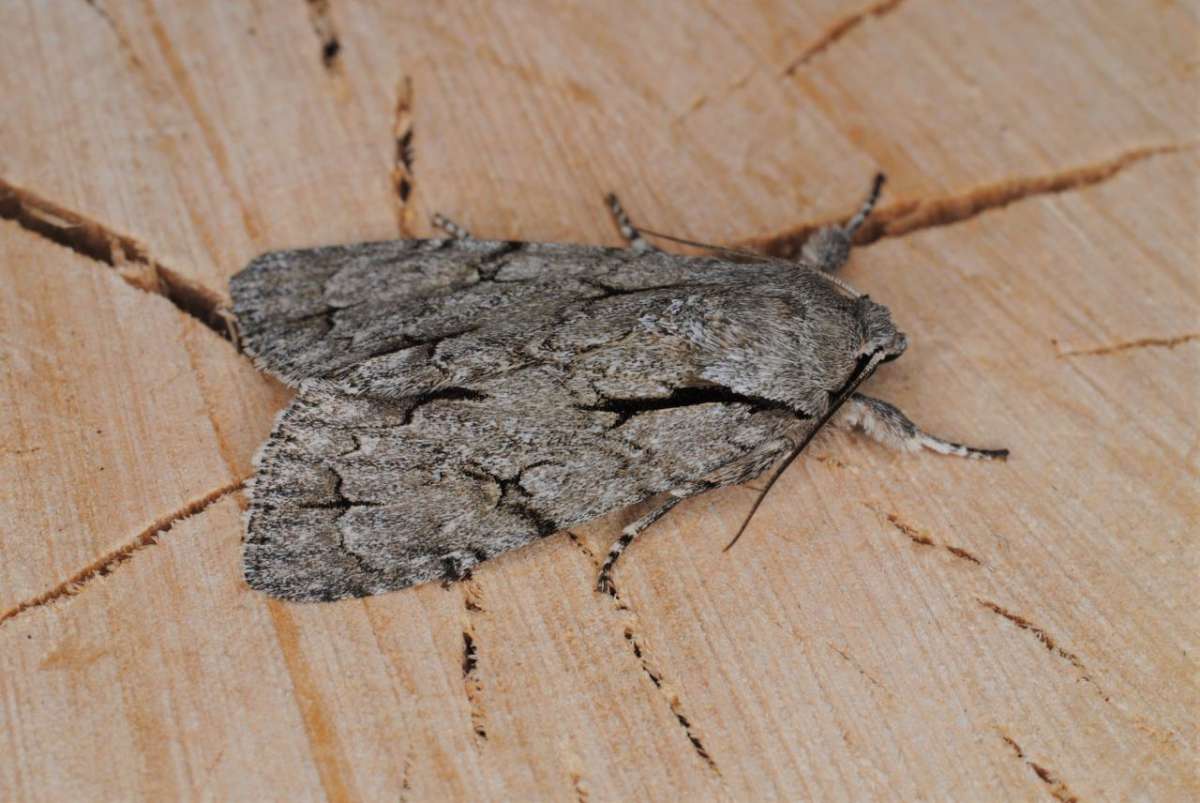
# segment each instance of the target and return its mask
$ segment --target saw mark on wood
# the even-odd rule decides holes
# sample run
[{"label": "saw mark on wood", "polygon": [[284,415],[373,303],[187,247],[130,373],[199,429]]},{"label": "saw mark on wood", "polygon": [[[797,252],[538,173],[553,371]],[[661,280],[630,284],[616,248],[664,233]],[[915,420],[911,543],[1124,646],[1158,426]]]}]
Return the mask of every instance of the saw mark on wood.
[{"label": "saw mark on wood", "polygon": [[[1200,339],[1200,332],[1195,332],[1175,336],[1163,337],[1147,337],[1124,341],[1098,346],[1074,349],[1058,350],[1057,358],[1064,358],[1078,356],[1105,356],[1122,352],[1129,350],[1154,347],[1172,349],[1179,345]],[[1056,339],[1052,344],[1058,349],[1058,343]]]},{"label": "saw mark on wood", "polygon": [[1043,783],[1047,785],[1049,794],[1061,803],[1077,803],[1078,799],[1064,783],[1056,777],[1054,773],[1028,758],[1023,750],[1016,741],[1001,731],[999,736],[1013,751],[1017,757],[1025,763]]},{"label": "saw mark on wood", "polygon": [[335,723],[336,717],[326,704],[311,661],[303,654],[301,628],[292,612],[292,605],[266,596],[266,608],[271,618],[285,666],[293,687],[290,698],[295,701],[324,796],[329,801],[345,801],[358,800],[363,798],[352,786],[353,769]]},{"label": "saw mark on wood", "polygon": [[126,283],[142,291],[159,295],[227,340],[234,341],[234,323],[222,297],[216,292],[170,268],[152,256],[144,245],[132,237],[0,178],[0,218],[10,220],[31,232],[114,269]]},{"label": "saw mark on wood", "polygon": [[[221,391],[214,386],[199,349],[193,341],[202,331],[198,327],[188,326],[181,333],[180,342],[184,349],[196,386],[202,399],[205,413],[216,441],[218,451],[229,473],[235,475],[241,474],[251,467],[244,446],[239,446],[231,436],[226,425],[226,418],[216,412],[213,400],[221,397]],[[246,510],[243,498],[239,497],[239,505]],[[236,327],[230,326],[230,331],[236,333]]]},{"label": "saw mark on wood", "polygon": [[675,117],[671,124],[676,125],[683,123],[687,118],[715,100],[718,102],[737,92],[747,85],[758,72],[757,66],[750,70],[743,76],[722,89],[715,99],[710,94],[704,94],[691,103],[686,109]]},{"label": "saw mark on wood", "polygon": [[1024,617],[1014,613],[995,603],[981,598],[976,598],[977,602],[986,609],[1000,616],[1015,625],[1020,629],[1031,633],[1051,653],[1067,661],[1076,671],[1081,680],[1093,686],[1105,702],[1111,702],[1109,696],[1105,693],[1091,676],[1081,659],[1073,653],[1060,646],[1052,636],[1045,630]]},{"label": "saw mark on wood", "polygon": [[[888,237],[897,237],[931,227],[951,225],[1028,198],[1077,190],[1106,181],[1132,165],[1154,156],[1174,153],[1194,146],[1173,144],[1141,147],[1125,151],[1109,159],[1040,175],[1022,176],[982,185],[964,192],[923,199],[900,199],[877,208],[855,236],[855,245],[866,245]],[[739,246],[784,258],[795,257],[811,234],[823,226],[844,223],[851,215],[807,223],[777,234],[742,241]]]},{"label": "saw mark on wood", "polygon": [[[714,759],[708,751],[686,713],[681,699],[670,683],[665,680],[662,670],[653,662],[637,632],[639,621],[636,613],[622,599],[616,585],[610,581],[608,594],[612,599],[617,609],[625,614],[626,622],[623,632],[623,636],[646,676],[666,701],[670,710],[695,752],[717,776],[722,776]],[[566,535],[583,553],[597,572],[603,563],[575,533],[568,530]]]},{"label": "saw mark on wood", "polygon": [[866,7],[838,18],[832,23],[790,63],[784,71],[784,75],[790,77],[801,67],[808,63],[812,58],[826,50],[871,17],[880,18],[894,12],[905,0],[878,0]]},{"label": "saw mark on wood", "polygon": [[105,7],[96,0],[83,0],[89,7],[94,10],[116,39],[121,50],[132,66],[139,69],[143,68],[143,64],[137,54],[128,38]]},{"label": "saw mark on wood", "polygon": [[101,18],[104,23],[118,39],[122,38],[114,20],[106,8],[99,3],[98,0],[84,0],[85,4],[94,11]]},{"label": "saw mark on wood", "polygon": [[0,625],[32,609],[50,604],[64,597],[78,595],[92,580],[112,574],[117,567],[128,561],[138,552],[158,543],[161,537],[181,521],[199,514],[226,496],[242,488],[245,480],[239,480],[219,487],[166,515],[156,519],[125,544],[104,554],[74,573],[64,581],[0,614]]},{"label": "saw mark on wood", "polygon": [[449,45],[464,53],[469,53],[471,59],[478,63],[487,63],[506,73],[515,76],[523,86],[537,85],[562,94],[573,103],[588,107],[600,108],[602,104],[600,97],[588,86],[568,75],[550,74],[539,64],[522,63],[506,60],[485,43],[475,42],[469,46],[460,39],[444,30],[439,30]]},{"label": "saw mark on wood", "polygon": [[849,664],[863,677],[873,685],[881,690],[890,698],[894,699],[894,695],[890,689],[863,668],[856,659],[851,656],[848,651],[840,648],[831,642],[827,641],[827,646]]},{"label": "saw mark on wood", "polygon": [[183,100],[200,130],[204,143],[216,166],[229,196],[238,208],[243,227],[251,241],[257,243],[261,240],[262,226],[255,213],[250,209],[233,179],[232,166],[218,133],[218,128],[209,117],[191,80],[188,69],[173,45],[153,2],[146,0],[143,4],[145,16],[158,49],[167,65],[176,90],[172,95]]}]

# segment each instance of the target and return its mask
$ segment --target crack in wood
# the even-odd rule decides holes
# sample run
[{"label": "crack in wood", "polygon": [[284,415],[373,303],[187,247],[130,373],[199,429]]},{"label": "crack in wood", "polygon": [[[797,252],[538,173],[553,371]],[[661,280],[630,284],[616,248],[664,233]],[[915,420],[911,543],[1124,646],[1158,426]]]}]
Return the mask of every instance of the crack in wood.
[{"label": "crack in wood", "polygon": [[400,803],[405,803],[408,799],[411,788],[411,776],[414,748],[411,744],[406,753],[403,765],[399,796]]},{"label": "crack in wood", "polygon": [[863,503],[877,515],[883,518],[897,530],[918,546],[940,548],[946,551],[956,558],[981,566],[985,565],[982,560],[967,550],[953,545],[939,543],[921,530],[905,521],[897,513],[889,513],[885,514],[875,506],[869,503]]},{"label": "crack in wood", "polygon": [[328,70],[335,70],[339,64],[338,58],[341,51],[341,43],[331,13],[331,0],[305,0],[308,12],[310,24],[321,46],[321,57],[323,66]]},{"label": "crack in wood", "polygon": [[935,542],[930,538],[922,533],[914,527],[905,522],[897,515],[893,513],[888,513],[887,518],[888,522],[897,530],[908,537],[913,542],[918,545],[925,546],[936,546]]},{"label": "crack in wood", "polygon": [[[617,609],[626,614],[626,622],[623,632],[623,636],[644,673],[658,692],[664,697],[672,714],[682,729],[693,750],[717,776],[721,777],[720,770],[687,716],[681,699],[665,679],[662,670],[654,665],[636,631],[638,620],[637,614],[623,601],[615,584],[610,581],[607,593],[612,599]],[[567,530],[566,535],[580,550],[598,572],[602,562],[574,532]]]},{"label": "crack in wood", "polygon": [[488,737],[482,699],[482,684],[478,676],[478,651],[472,629],[469,625],[462,630],[463,648],[462,665],[464,692],[468,702],[470,719],[472,730],[477,739],[486,741]]},{"label": "crack in wood", "polygon": [[589,799],[589,794],[585,780],[582,774],[578,771],[572,771],[569,776],[572,784],[572,789],[574,793],[577,803],[588,803]]},{"label": "crack in wood", "polygon": [[[1172,349],[1179,345],[1200,339],[1200,332],[1194,332],[1175,336],[1161,337],[1145,337],[1098,346],[1074,349],[1058,350],[1057,358],[1064,358],[1076,356],[1105,356],[1129,350],[1153,347]],[[1058,344],[1056,340],[1052,342],[1057,350]]]},{"label": "crack in wood", "polygon": [[[11,220],[31,232],[115,269],[125,282],[142,291],[161,296],[228,341],[238,344],[236,320],[220,294],[151,257],[145,246],[134,238],[0,178],[0,218]],[[855,244],[865,245],[883,238],[900,236],[925,228],[956,223],[1025,198],[1069,191],[1105,181],[1136,162],[1158,155],[1176,152],[1192,146],[1162,145],[1129,150],[1107,161],[1040,176],[1030,176],[996,182],[961,194],[929,199],[896,201],[877,210],[860,230]],[[779,234],[743,241],[740,246],[783,258],[794,257],[810,234],[823,226],[843,221],[845,217],[799,225]],[[1199,333],[1170,338],[1147,338],[1110,347],[1062,353],[1058,356],[1111,353],[1128,348],[1155,346],[1171,347],[1200,337]],[[411,138],[397,138],[398,156],[411,147]],[[407,226],[408,210],[405,204],[400,213],[401,228]],[[407,172],[412,164],[410,153],[398,162]]]},{"label": "crack in wood", "polygon": [[[823,52],[844,37],[870,17],[880,18],[886,16],[898,8],[906,0],[879,0],[864,8],[837,18],[812,42],[804,48],[800,55],[791,61],[782,73],[784,77],[790,77],[817,55]],[[715,99],[708,93],[702,94],[672,120],[672,125],[679,125],[692,115],[713,101],[721,101],[743,89],[759,71],[760,65],[756,64],[747,73],[724,88]]]},{"label": "crack in wood", "polygon": [[1014,613],[995,603],[981,598],[975,600],[983,607],[1007,620],[1021,629],[1030,632],[1050,652],[1067,661],[1077,672],[1081,680],[1093,686],[1104,701],[1111,703],[1111,699],[1091,676],[1081,659],[1076,655],[1060,646],[1048,632],[1024,617]]},{"label": "crack in wood", "polygon": [[246,481],[242,479],[219,487],[190,502],[169,514],[156,519],[128,542],[94,560],[62,582],[36,596],[22,602],[0,614],[0,625],[32,609],[50,604],[64,597],[78,595],[92,580],[109,575],[120,565],[128,561],[138,552],[158,543],[161,537],[181,521],[199,514],[228,495],[242,488]]},{"label": "crack in wood", "polygon": [[812,58],[825,51],[871,17],[881,18],[894,12],[905,0],[878,0],[864,8],[837,18],[784,69],[784,76],[790,77],[801,67],[807,64]]},{"label": "crack in wood", "polygon": [[186,277],[150,255],[147,247],[134,238],[0,178],[0,218],[12,221],[26,230],[111,268],[129,285],[144,292],[159,295],[225,339],[236,343],[234,318],[220,294]]},{"label": "crack in wood", "polygon": [[1024,762],[1049,789],[1051,796],[1062,803],[1077,803],[1078,797],[1060,780],[1051,771],[1028,758],[1019,744],[1013,739],[1000,731],[999,736],[1013,751],[1018,758]]},{"label": "crack in wood", "polygon": [[464,607],[468,614],[481,613],[485,612],[483,605],[483,598],[482,589],[472,575],[468,574],[468,577],[463,578],[462,585],[464,600]]},{"label": "crack in wood", "polygon": [[[1030,175],[1000,180],[959,193],[921,199],[900,199],[877,208],[859,230],[853,242],[859,246],[867,245],[884,238],[902,236],[927,228],[951,225],[1028,198],[1077,190],[1104,182],[1131,166],[1151,157],[1179,152],[1195,145],[1167,144],[1128,149],[1109,159],[1040,175]],[[798,254],[807,238],[818,229],[828,225],[842,225],[851,215],[847,214],[840,217],[802,224],[779,233],[742,241],[738,246],[783,258],[793,258]]]},{"label": "crack in wood", "polygon": [[479,658],[478,646],[474,628],[474,616],[485,611],[482,604],[483,596],[482,590],[469,568],[460,577],[463,589],[464,619],[462,631],[463,649],[461,663],[464,693],[467,700],[471,729],[477,740],[486,741],[488,737],[486,717],[482,699],[483,686],[478,674]]},{"label": "crack in wood", "polygon": [[393,135],[395,150],[391,178],[395,193],[398,228],[404,236],[412,237],[414,213],[409,202],[415,186],[413,136],[414,138],[413,111],[413,84],[410,76],[405,76],[399,83],[394,114]]},{"label": "crack in wood", "polygon": [[961,548],[950,545],[942,545],[946,550],[956,557],[963,559],[978,565],[983,565],[981,560],[966,550]]}]

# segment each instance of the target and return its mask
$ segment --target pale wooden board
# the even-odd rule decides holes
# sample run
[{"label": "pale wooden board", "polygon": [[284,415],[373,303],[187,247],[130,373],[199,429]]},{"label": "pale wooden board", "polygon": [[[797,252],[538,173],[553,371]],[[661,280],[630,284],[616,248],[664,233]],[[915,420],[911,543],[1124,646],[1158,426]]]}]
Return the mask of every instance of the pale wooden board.
[{"label": "pale wooden board", "polygon": [[[0,566],[0,610],[8,610],[126,541],[165,513],[234,480],[222,457],[197,379],[191,347],[183,335],[186,320],[166,301],[126,287],[83,257],[6,223],[0,251],[3,370],[0,380],[7,409],[0,423],[3,446],[0,465],[5,481],[0,491],[6,523],[5,559]],[[212,349],[212,337],[197,340],[199,350]]]},{"label": "pale wooden board", "polygon": [[[839,3],[505,5],[263,2],[252,4],[84,1],[2,4],[0,178],[109,231],[141,240],[149,257],[216,295],[250,256],[269,248],[423,233],[435,208],[489,236],[616,242],[598,199],[614,188],[647,226],[719,242],[765,240],[852,209],[876,167],[890,175],[887,202],[1008,196],[1011,206],[860,248],[845,277],[889,306],[912,344],[871,386],[935,432],[1014,450],[1007,465],[893,454],[841,431],[822,435],[779,483],[740,545],[721,553],[763,483],[708,494],[681,506],[622,560],[619,605],[590,591],[596,560],[631,511],[492,562],[469,583],[331,605],[287,606],[251,593],[240,580],[241,494],[231,491],[288,395],[198,321],[122,281],[114,268],[0,220],[2,441],[0,621],[0,798],[463,799],[1187,799],[1196,797],[1198,410],[1200,343],[1198,319],[1200,168],[1194,149],[1135,158],[1144,147],[1189,146],[1196,137],[1196,5],[876,2],[849,11]],[[413,131],[412,196],[402,205],[395,188],[397,122]],[[464,677],[464,633],[474,643],[474,668]],[[328,66],[320,53],[330,35],[341,49]]]}]

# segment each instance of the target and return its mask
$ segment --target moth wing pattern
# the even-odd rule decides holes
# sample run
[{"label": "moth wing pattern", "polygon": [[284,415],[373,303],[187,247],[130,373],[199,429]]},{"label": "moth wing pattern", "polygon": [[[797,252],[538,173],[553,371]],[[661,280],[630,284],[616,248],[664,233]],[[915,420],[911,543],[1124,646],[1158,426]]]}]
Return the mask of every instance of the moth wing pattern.
[{"label": "moth wing pattern", "polygon": [[309,378],[332,378],[349,368],[373,361],[421,361],[440,341],[483,329],[492,321],[519,319],[535,309],[548,309],[568,303],[672,281],[678,283],[700,280],[699,272],[679,259],[640,264],[625,250],[599,247],[466,239],[385,241],[267,253],[255,259],[230,282],[244,348],[263,368],[294,386]]},{"label": "moth wing pattern", "polygon": [[865,357],[898,338],[883,307],[850,295],[828,278],[801,266],[776,263],[745,265],[722,260],[586,246],[464,240],[373,243],[269,254],[254,261],[230,283],[246,349],[267,369],[301,388],[260,453],[251,499],[245,565],[251,586],[289,599],[330,599],[379,593],[442,577],[456,578],[476,563],[543,536],[663,492],[736,483],[752,478],[816,431],[840,391],[862,371]]},{"label": "moth wing pattern", "polygon": [[[787,412],[740,401],[708,402],[627,412],[576,408],[562,395],[560,370],[541,366],[480,383],[476,393],[392,400],[346,394],[306,382],[280,419],[257,461],[245,554],[245,576],[252,587],[289,600],[328,600],[381,593],[436,579],[458,579],[478,563],[552,533],[707,476],[717,485],[758,473],[798,436],[796,418]],[[533,417],[505,395],[517,388],[522,396],[533,390],[553,402],[547,415]]]}]

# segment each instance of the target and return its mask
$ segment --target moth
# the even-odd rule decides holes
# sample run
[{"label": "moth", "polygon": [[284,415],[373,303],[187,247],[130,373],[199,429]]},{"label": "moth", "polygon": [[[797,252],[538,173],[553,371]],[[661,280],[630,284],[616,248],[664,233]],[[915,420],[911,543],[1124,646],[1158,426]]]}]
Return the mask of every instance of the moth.
[{"label": "moth", "polygon": [[879,174],[859,211],[848,222],[816,231],[796,262],[718,249],[706,256],[674,255],[651,246],[611,195],[608,204],[628,247],[477,240],[447,219],[435,217],[446,238],[363,243],[267,253],[231,279],[231,294],[244,348],[260,367],[299,389],[256,458],[244,552],[244,575],[252,588],[289,600],[330,600],[388,592],[433,580],[460,580],[482,561],[562,530],[653,497],[656,506],[623,530],[605,559],[597,586],[610,591],[614,562],[635,537],[681,501],[710,489],[749,481],[781,461],[784,469],[840,408],[840,421],[894,447],[981,458],[1005,457],[1006,451],[966,447],[924,433],[894,406],[856,391],[880,364],[900,356],[907,342],[884,308],[834,276],[850,255],[852,239],[875,205],[884,179]]}]

